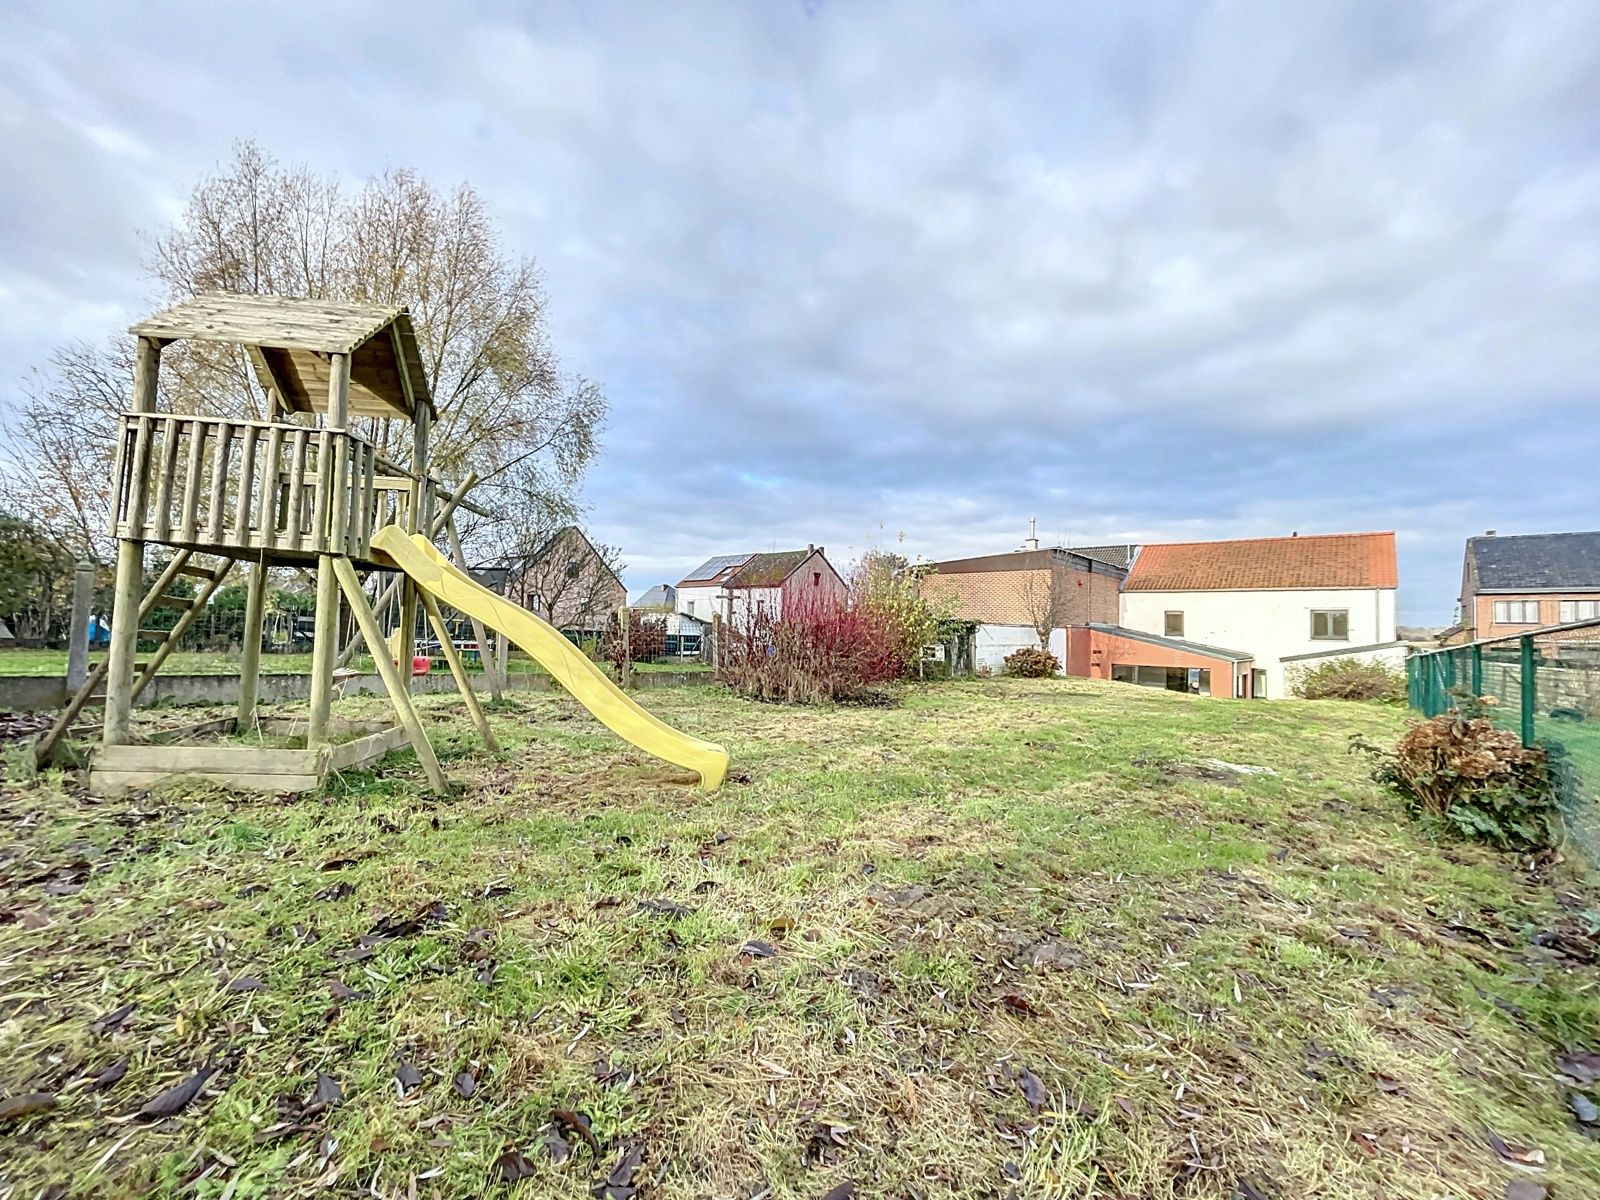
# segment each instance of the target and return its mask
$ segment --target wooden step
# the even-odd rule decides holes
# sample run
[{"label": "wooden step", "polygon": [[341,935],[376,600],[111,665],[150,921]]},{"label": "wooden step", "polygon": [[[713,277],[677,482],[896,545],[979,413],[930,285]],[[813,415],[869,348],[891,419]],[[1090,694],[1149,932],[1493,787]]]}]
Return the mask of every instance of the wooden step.
[{"label": "wooden step", "polygon": [[186,563],[178,568],[178,573],[201,579],[210,580],[215,572],[213,568],[197,566]]},{"label": "wooden step", "polygon": [[170,636],[170,630],[164,629],[139,629],[137,632],[137,637],[142,640],[166,641]]},{"label": "wooden step", "polygon": [[154,602],[156,606],[184,609],[192,607],[196,598],[192,596],[187,597],[168,593],[160,593]]}]

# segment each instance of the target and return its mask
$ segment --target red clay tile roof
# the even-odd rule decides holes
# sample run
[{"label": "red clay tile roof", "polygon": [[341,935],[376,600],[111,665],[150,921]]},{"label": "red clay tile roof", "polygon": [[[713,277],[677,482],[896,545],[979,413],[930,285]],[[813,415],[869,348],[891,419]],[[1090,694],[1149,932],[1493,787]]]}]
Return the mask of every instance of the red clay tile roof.
[{"label": "red clay tile roof", "polygon": [[1126,591],[1245,590],[1309,588],[1397,588],[1398,579],[1395,536],[1391,531],[1205,542],[1144,545],[1124,585]]}]

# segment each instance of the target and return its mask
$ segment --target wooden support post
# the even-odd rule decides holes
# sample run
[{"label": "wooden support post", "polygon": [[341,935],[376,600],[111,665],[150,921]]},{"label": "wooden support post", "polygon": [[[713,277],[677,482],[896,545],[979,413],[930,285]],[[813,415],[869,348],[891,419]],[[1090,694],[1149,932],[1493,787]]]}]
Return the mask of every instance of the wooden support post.
[{"label": "wooden support post", "polygon": [[[499,673],[495,647],[487,638],[485,626],[477,617],[471,617],[470,623],[479,648],[479,655],[493,699],[498,703],[503,699],[504,683]],[[464,553],[453,514],[445,522],[452,559],[463,572],[467,571]]]},{"label": "wooden support post", "polygon": [[487,748],[496,753],[499,747],[471,685],[459,653],[453,643],[448,626],[434,597],[426,591],[419,591],[420,602],[440,644],[441,650],[468,710],[470,716]]},{"label": "wooden support post", "polygon": [[[348,442],[347,438],[350,359],[347,354],[331,354],[326,428],[322,436],[318,458],[319,470],[316,537],[325,544],[343,546],[348,495]],[[319,556],[318,567],[309,719],[306,745],[308,750],[327,743],[334,684],[332,676],[339,637],[341,580],[336,572],[336,564],[343,560],[336,554],[323,553]],[[384,658],[381,641],[372,647],[376,657]],[[323,514],[331,508],[331,515],[324,524]]]},{"label": "wooden support post", "polygon": [[[413,409],[411,472],[413,478],[408,509],[407,532],[412,535],[429,529],[428,506],[430,495],[426,476],[427,464],[428,412],[424,409]],[[408,692],[412,686],[412,661],[415,656],[415,634],[418,611],[418,588],[409,576],[402,576],[401,598],[396,651]]]},{"label": "wooden support post", "polygon": [[[130,538],[119,540],[114,592],[112,629],[108,659],[106,704],[102,740],[105,745],[117,745],[129,742],[144,554],[144,541]],[[139,337],[134,370],[132,406],[137,413],[155,412],[161,345],[153,338]],[[146,455],[135,454],[134,473],[148,472],[149,464]],[[142,499],[146,492],[143,479],[134,478],[132,492]]]},{"label": "wooden support post", "polygon": [[88,675],[88,624],[91,616],[95,563],[88,561],[81,561],[76,564],[70,616],[66,676],[66,687],[69,695],[81,688]]},{"label": "wooden support post", "polygon": [[247,588],[242,637],[242,656],[240,670],[240,693],[237,710],[237,728],[243,732],[254,719],[258,700],[264,617],[269,584],[267,567],[263,560],[251,567]]},{"label": "wooden support post", "polygon": [[436,756],[428,740],[401,672],[386,654],[382,632],[361,588],[359,579],[350,560],[341,556],[330,558],[333,576],[343,591],[369,649],[373,653],[380,676],[432,787],[440,794],[447,792],[447,785]]},{"label": "wooden support post", "polygon": [[625,691],[633,686],[633,667],[631,655],[631,632],[628,606],[624,604],[618,609],[619,635],[621,651],[619,673],[619,684]]}]

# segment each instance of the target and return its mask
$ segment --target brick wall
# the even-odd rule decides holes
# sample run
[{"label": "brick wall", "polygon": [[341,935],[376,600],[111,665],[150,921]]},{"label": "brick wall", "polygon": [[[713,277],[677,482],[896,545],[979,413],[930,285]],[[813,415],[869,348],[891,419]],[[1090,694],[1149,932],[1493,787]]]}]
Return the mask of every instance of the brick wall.
[{"label": "brick wall", "polygon": [[1117,624],[1119,619],[1120,578],[1081,569],[1064,562],[1052,566],[1023,570],[968,571],[929,575],[923,582],[924,593],[934,600],[947,600],[953,604],[955,617],[987,624],[1032,626],[1035,596],[1045,596],[1053,573],[1057,608],[1057,627],[1092,623]]}]

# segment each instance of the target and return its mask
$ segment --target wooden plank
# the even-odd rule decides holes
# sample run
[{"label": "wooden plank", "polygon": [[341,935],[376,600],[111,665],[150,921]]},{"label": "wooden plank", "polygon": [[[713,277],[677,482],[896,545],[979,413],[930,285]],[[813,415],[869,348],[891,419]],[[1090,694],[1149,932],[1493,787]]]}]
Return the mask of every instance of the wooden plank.
[{"label": "wooden plank", "polygon": [[131,470],[126,515],[118,536],[144,540],[147,514],[146,509],[149,490],[154,418],[141,413],[135,420],[135,436],[131,453]]},{"label": "wooden plank", "polygon": [[95,765],[107,771],[155,771],[165,774],[208,772],[231,773],[241,771],[253,774],[286,774],[317,773],[325,757],[325,752],[312,749],[273,749],[227,744],[197,746],[171,745],[156,746],[120,745],[104,749],[97,758]]},{"label": "wooden plank", "polygon": [[221,543],[226,515],[226,489],[228,480],[233,426],[231,422],[222,422],[217,425],[216,441],[212,459],[212,476],[210,481],[209,504],[207,518],[207,540],[213,543]]},{"label": "wooden plank", "polygon": [[376,760],[407,745],[408,737],[405,727],[399,725],[330,747],[328,758],[328,770],[332,772],[354,768]]},{"label": "wooden plank", "polygon": [[161,423],[161,435],[162,443],[160,472],[156,479],[152,507],[154,519],[150,535],[152,541],[165,542],[170,540],[172,525],[171,517],[172,493],[176,477],[181,445],[182,423],[178,417],[168,416]]},{"label": "wooden plank", "polygon": [[312,542],[310,547],[325,553],[328,547],[328,524],[331,501],[330,496],[330,483],[332,475],[333,433],[326,428],[317,432],[317,469],[314,477]]},{"label": "wooden plank", "polygon": [[260,475],[260,502],[259,523],[261,548],[269,551],[277,546],[280,517],[279,463],[284,435],[284,427],[276,425],[269,430],[265,460]]},{"label": "wooden plank", "polygon": [[[257,774],[240,771],[190,772],[180,774],[220,784],[233,789],[269,793],[287,793],[313,791],[321,787],[324,777],[320,774]],[[146,788],[175,777],[179,772],[153,770],[124,771],[90,766],[90,793],[99,796],[114,796],[135,788]]]},{"label": "wooden plank", "polygon": [[323,554],[318,561],[314,630],[307,743],[309,747],[327,743],[334,683],[332,678],[339,625],[339,582],[332,569],[334,558]]},{"label": "wooden plank", "polygon": [[466,671],[435,597],[430,593],[419,588],[419,599],[440,646],[440,652],[444,657],[473,722],[486,747],[498,753],[499,745],[476,697]]},{"label": "wooden plank", "polygon": [[291,456],[287,506],[288,548],[296,550],[302,548],[304,533],[304,508],[303,497],[309,432],[304,428],[295,430],[290,447]]},{"label": "wooden plank", "polygon": [[165,728],[141,736],[141,743],[161,744],[214,734],[230,734],[236,730],[236,718],[230,717],[208,719],[184,725]]},{"label": "wooden plank", "polygon": [[256,472],[256,450],[260,429],[253,425],[245,428],[241,445],[238,493],[235,499],[232,536],[223,543],[245,547],[251,546],[251,518],[254,499]]},{"label": "wooden plank", "polygon": [[434,791],[442,796],[448,789],[442,771],[413,703],[405,679],[388,653],[381,630],[362,590],[353,566],[347,558],[333,557],[331,561],[336,579],[352,610],[392,703]]},{"label": "wooden plank", "polygon": [[257,295],[211,294],[193,298],[152,316],[132,327],[131,332],[154,338],[236,342],[240,344],[325,352],[350,352],[382,331],[388,324],[405,315],[405,309],[371,304]]},{"label": "wooden plank", "polygon": [[190,425],[186,472],[181,503],[181,519],[179,523],[179,542],[194,542],[198,518],[198,507],[206,441],[210,432],[210,426],[204,421],[192,421]]}]

